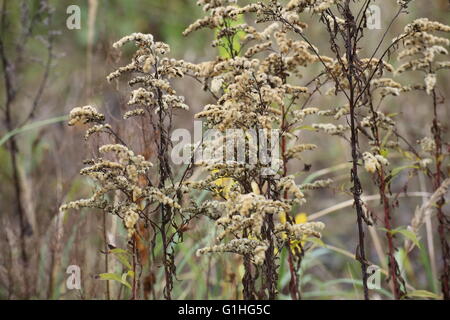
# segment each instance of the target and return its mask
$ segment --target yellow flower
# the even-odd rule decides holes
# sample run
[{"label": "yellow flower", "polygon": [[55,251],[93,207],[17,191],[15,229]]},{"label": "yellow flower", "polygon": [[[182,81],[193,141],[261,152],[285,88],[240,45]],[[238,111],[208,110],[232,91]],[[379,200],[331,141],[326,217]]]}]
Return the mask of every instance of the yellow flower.
[{"label": "yellow flower", "polygon": [[[308,221],[306,213],[298,213],[295,217],[295,224],[300,224],[305,223]],[[286,215],[284,212],[280,214],[279,218],[281,223],[286,223]]]},{"label": "yellow flower", "polygon": [[[221,195],[226,199],[228,199],[232,186],[236,184],[236,182],[234,179],[226,177],[222,177],[215,180],[214,183],[218,188],[217,189],[216,195]],[[219,170],[213,170],[212,173],[215,173]]]},{"label": "yellow flower", "polygon": [[[306,213],[299,213],[295,216],[294,220],[295,224],[302,224],[307,222],[308,221]],[[291,240],[290,242],[290,246],[292,250],[298,249],[299,250],[301,249],[300,244],[303,245],[305,239],[304,239],[300,241],[298,240]],[[284,212],[280,214],[279,218],[281,223],[286,223],[286,212],[285,214]],[[283,234],[281,238],[286,239],[286,234]]]}]

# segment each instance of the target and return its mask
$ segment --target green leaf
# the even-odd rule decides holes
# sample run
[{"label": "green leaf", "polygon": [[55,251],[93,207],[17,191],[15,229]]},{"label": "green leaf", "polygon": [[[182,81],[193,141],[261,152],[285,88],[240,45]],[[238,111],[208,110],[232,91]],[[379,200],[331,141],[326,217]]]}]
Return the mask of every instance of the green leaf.
[{"label": "green leaf", "polygon": [[384,157],[385,158],[387,158],[389,154],[389,150],[385,148],[384,148],[380,150],[380,155]]},{"label": "green leaf", "polygon": [[100,273],[99,276],[100,280],[111,280],[121,282],[122,280],[120,276],[114,273]]},{"label": "green leaf", "polygon": [[396,229],[391,231],[394,234],[399,233],[405,237],[406,238],[413,242],[416,246],[420,248],[420,243],[418,239],[416,234],[410,230],[404,229]]},{"label": "green leaf", "polygon": [[407,297],[426,298],[436,299],[440,299],[442,298],[438,295],[434,293],[430,292],[426,290],[416,290],[406,294]]},{"label": "green leaf", "polygon": [[[240,41],[245,37],[245,32],[242,31],[238,31],[232,39],[222,38],[222,40],[226,42],[231,39],[232,43],[227,43],[227,45],[231,45],[234,51],[237,53],[241,50],[241,45]],[[243,15],[239,15],[234,19],[229,19],[231,18],[226,19],[230,26],[230,27],[234,27],[241,24],[245,23],[244,17]],[[219,54],[221,57],[226,58],[231,58],[231,54],[224,47],[220,46],[218,48]],[[216,35],[218,34],[219,30],[218,28],[216,31]]]},{"label": "green leaf", "polygon": [[132,267],[129,261],[127,256],[123,254],[115,254],[114,257],[128,269],[132,269]]},{"label": "green leaf", "polygon": [[131,289],[131,285],[126,281],[126,273],[123,274],[122,277],[114,273],[101,273],[103,274],[99,274],[99,279],[102,280],[108,280],[116,281],[124,285],[130,289]]},{"label": "green leaf", "polygon": [[394,229],[390,230],[390,231],[385,228],[379,227],[381,228],[377,228],[386,232],[390,232],[393,235],[399,233],[409,240],[413,242],[415,246],[417,246],[418,248],[422,247],[420,245],[419,239],[418,239],[416,234],[410,230],[403,228],[405,227],[401,227]]},{"label": "green leaf", "polygon": [[117,248],[110,250],[111,253],[116,254],[128,254],[128,251],[125,250],[120,248]]},{"label": "green leaf", "polygon": [[400,113],[390,113],[386,115],[389,117],[394,117],[398,115]]},{"label": "green leaf", "polygon": [[27,131],[32,130],[48,125],[52,124],[66,121],[68,118],[67,116],[58,116],[60,117],[56,117],[39,121],[34,122],[26,125],[22,127],[14,129],[15,130],[10,131],[0,138],[0,146],[4,144],[7,141],[13,136],[20,134]]},{"label": "green leaf", "polygon": [[132,267],[129,261],[129,252],[123,249],[119,248],[117,248],[110,250],[110,251],[116,259],[120,262],[128,269],[132,269]]}]

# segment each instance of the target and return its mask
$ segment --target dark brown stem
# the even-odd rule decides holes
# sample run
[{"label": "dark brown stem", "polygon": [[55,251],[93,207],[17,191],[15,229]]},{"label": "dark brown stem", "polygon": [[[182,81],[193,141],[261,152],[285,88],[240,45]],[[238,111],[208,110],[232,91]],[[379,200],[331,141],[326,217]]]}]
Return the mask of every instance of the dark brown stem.
[{"label": "dark brown stem", "polygon": [[[450,287],[449,283],[450,279],[450,248],[447,240],[448,220],[443,210],[443,207],[445,203],[445,198],[442,196],[436,205],[438,224],[438,231],[441,247],[443,269],[441,275],[441,288],[444,300],[450,300]],[[442,173],[441,169],[442,161],[442,143],[441,128],[438,119],[437,105],[438,105],[435,88],[432,92],[433,102],[433,107],[434,117],[432,127],[432,132],[434,137],[435,147],[435,155],[436,171],[434,175],[434,190],[436,190],[440,187],[442,180]]]},{"label": "dark brown stem", "polygon": [[172,273],[171,262],[169,257],[167,236],[166,229],[167,221],[167,217],[166,210],[163,210],[164,206],[162,204],[161,215],[162,222],[161,229],[161,234],[163,249],[163,262],[165,274],[165,281],[166,281],[164,289],[164,296],[166,300],[171,300],[171,293],[173,282],[172,277]]},{"label": "dark brown stem", "polygon": [[[379,179],[379,192],[381,201],[383,205],[384,219],[384,224],[386,231],[386,236],[388,244],[389,270],[389,276],[391,280],[391,287],[393,295],[396,300],[400,299],[403,295],[399,281],[403,281],[399,273],[399,268],[395,256],[395,250],[396,252],[392,231],[392,219],[390,202],[387,194],[388,188],[388,183],[385,174],[384,168],[382,165],[377,171]],[[380,139],[380,134],[378,124],[378,116],[374,108],[372,101],[372,96],[369,92],[369,105],[372,116],[372,123],[371,127],[376,146],[380,151],[382,146]]]},{"label": "dark brown stem", "polygon": [[[291,243],[289,239],[287,242],[288,257],[289,271],[291,277],[289,283],[289,291],[292,299],[297,301],[300,297],[299,287],[298,282],[296,269],[294,265],[294,260],[293,253],[291,249]],[[281,149],[283,164],[283,172],[282,176],[285,177],[287,174],[287,170],[286,147],[286,136],[283,134],[281,138]],[[284,132],[288,129],[286,127],[285,112],[285,108],[282,104],[282,116],[281,131]],[[287,199],[287,192],[284,191],[283,198]],[[286,215],[286,221],[291,218]]]},{"label": "dark brown stem", "polygon": [[[158,188],[163,189],[167,180],[172,180],[170,167],[169,166],[168,154],[170,145],[168,134],[172,123],[172,115],[165,111],[162,99],[163,95],[162,89],[157,89],[158,104],[159,108],[157,124],[157,132],[159,133],[158,146],[159,179]],[[161,238],[163,249],[162,255],[165,278],[165,286],[163,291],[164,299],[171,300],[171,294],[173,286],[173,276],[175,272],[175,267],[172,255],[169,251],[172,240],[168,233],[168,227],[170,227],[173,215],[172,208],[164,204],[160,204],[160,214],[161,224],[159,228],[161,234]],[[159,78],[160,76],[157,63],[155,63],[155,78]],[[165,122],[167,115],[169,119],[168,129],[165,125]]]},{"label": "dark brown stem", "polygon": [[255,280],[252,274],[252,269],[251,260],[249,256],[248,255],[244,255],[244,265],[245,271],[244,276],[242,281],[243,285],[243,296],[244,300],[255,300],[256,298],[254,291],[255,293]]},{"label": "dark brown stem", "polygon": [[380,184],[379,185],[379,192],[382,200],[384,212],[384,223],[386,230],[386,235],[388,243],[389,270],[389,275],[391,279],[392,283],[392,289],[395,299],[399,299],[403,296],[400,286],[399,282],[397,278],[397,274],[399,269],[395,257],[395,249],[393,237],[392,232],[390,206],[389,199],[386,194],[386,181],[383,168],[380,168],[379,171]]},{"label": "dark brown stem", "polygon": [[348,63],[348,68],[347,77],[349,84],[349,98],[350,118],[351,140],[352,167],[351,172],[351,178],[353,182],[352,192],[357,215],[357,222],[359,243],[358,243],[356,256],[361,265],[363,285],[364,295],[365,300],[369,300],[367,281],[368,277],[367,270],[367,263],[365,251],[364,234],[364,228],[363,224],[364,220],[364,213],[361,201],[362,188],[358,174],[358,130],[356,124],[356,117],[355,110],[356,106],[354,80],[356,75],[355,72],[354,62],[356,54],[353,42],[355,34],[354,28],[355,24],[354,18],[350,9],[350,1],[347,0],[345,5],[344,14],[346,21],[346,27],[347,35],[345,40],[346,44]]},{"label": "dark brown stem", "polygon": [[[161,236],[163,248],[163,262],[165,274],[164,298],[171,301],[171,293],[173,284],[172,273],[173,268],[171,259],[169,255],[169,242],[167,232],[167,226],[171,220],[171,208],[162,204],[160,205],[161,215]],[[165,181],[169,178],[169,173],[166,169],[167,159],[167,144],[164,126],[164,120],[163,109],[160,110],[159,117],[159,125],[158,123],[160,133],[159,150],[159,173],[160,177],[159,188],[164,188]],[[162,109],[162,102],[161,104],[160,103]]]},{"label": "dark brown stem", "polygon": [[297,274],[295,270],[294,262],[293,259],[293,255],[292,251],[290,247],[291,244],[289,240],[287,251],[288,249],[288,257],[289,269],[291,276],[291,278],[289,282],[289,289],[291,297],[294,300],[298,300],[300,296],[299,295],[298,283]]}]

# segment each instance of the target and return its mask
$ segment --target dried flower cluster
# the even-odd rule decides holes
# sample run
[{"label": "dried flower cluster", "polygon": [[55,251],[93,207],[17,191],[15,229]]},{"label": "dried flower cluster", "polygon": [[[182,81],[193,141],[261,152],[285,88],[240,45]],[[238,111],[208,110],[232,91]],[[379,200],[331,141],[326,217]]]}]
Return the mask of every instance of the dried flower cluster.
[{"label": "dried flower cluster", "polygon": [[[390,156],[409,154],[412,145],[408,143],[406,152],[400,143],[406,140],[399,135],[393,113],[382,112],[383,102],[392,96],[397,97],[404,93],[414,90],[424,90],[428,95],[432,95],[436,106],[436,94],[435,87],[437,82],[436,71],[448,68],[449,62],[436,60],[439,55],[447,54],[448,39],[432,34],[438,32],[448,32],[450,27],[425,19],[419,19],[406,26],[403,34],[394,39],[392,43],[380,57],[376,57],[377,49],[370,58],[361,57],[358,47],[363,36],[363,32],[367,17],[363,14],[355,17],[349,1],[327,1],[291,0],[287,4],[274,0],[261,4],[259,21],[274,21],[298,35],[307,44],[306,48],[316,57],[324,69],[323,75],[315,79],[316,91],[328,85],[327,95],[344,96],[347,103],[327,110],[318,110],[314,112],[319,116],[332,117],[336,122],[345,117],[348,121],[341,123],[314,123],[312,127],[327,134],[339,136],[349,142],[352,152],[351,191],[353,195],[357,215],[359,243],[356,255],[361,264],[365,298],[369,298],[367,283],[367,266],[364,244],[364,224],[374,223],[365,217],[361,195],[364,190],[357,170],[361,160],[367,172],[374,175],[375,182],[378,187],[384,214],[384,224],[388,246],[389,274],[395,298],[400,299],[405,293],[405,285],[395,258],[395,243],[391,232],[393,210],[389,199],[390,187]],[[328,32],[333,58],[320,56],[319,51],[307,37],[304,31],[305,25],[299,22],[299,15],[304,12],[312,13],[318,16]],[[425,72],[424,85],[403,85],[388,75],[396,76],[408,70],[419,70]],[[401,41],[405,48],[398,53],[398,59],[412,59],[396,69],[384,59],[390,55]],[[440,124],[435,120],[433,132],[436,147],[424,141],[428,150],[434,150],[434,154],[441,153],[442,147],[440,140]],[[430,159],[420,157],[414,148],[413,165],[417,165],[428,174]],[[398,1],[399,8],[396,17],[403,13],[411,1]],[[360,135],[367,142],[368,150],[361,150],[364,146],[360,141]],[[370,1],[362,5],[360,13],[369,6]],[[436,188],[440,186],[441,179],[435,179]],[[444,251],[448,250],[448,245],[442,240]],[[442,255],[448,260],[450,256],[447,251]],[[448,271],[446,278],[442,283],[448,283]],[[440,172],[439,165],[436,170]],[[301,120],[301,115],[296,118]]]},{"label": "dried flower cluster", "polygon": [[[411,85],[417,90],[424,90],[431,100],[433,118],[431,128],[432,138],[424,137],[419,143],[426,157],[422,157],[416,152],[417,162],[430,178],[433,185],[434,196],[438,199],[435,204],[438,222],[437,231],[439,238],[443,266],[440,276],[441,288],[444,299],[450,299],[450,246],[448,242],[448,233],[450,229],[450,222],[444,211],[445,198],[441,191],[448,180],[448,169],[446,174],[443,168],[449,160],[449,153],[445,151],[443,136],[443,127],[441,120],[439,105],[445,104],[437,94],[438,71],[450,68],[450,61],[443,61],[441,57],[449,54],[447,49],[450,45],[450,40],[440,35],[450,32],[450,27],[439,22],[429,20],[425,18],[420,18],[405,26],[404,34],[399,37],[404,37],[403,44],[404,48],[399,54],[399,59],[407,58],[411,59],[397,69],[398,74],[409,71],[420,71],[424,73],[424,85]],[[412,225],[417,227],[417,215],[423,217],[423,213],[418,213],[414,218]],[[435,168],[430,169],[432,161]]]},{"label": "dried flower cluster", "polygon": [[[233,252],[243,256],[246,275],[243,280],[245,298],[263,297],[274,298],[277,294],[276,287],[278,255],[283,248],[288,248],[291,259],[300,259],[303,248],[296,246],[296,253],[291,245],[309,237],[319,237],[324,225],[318,222],[309,222],[297,224],[291,216],[292,212],[307,200],[292,176],[287,176],[286,165],[290,159],[300,159],[303,152],[316,149],[317,145],[298,143],[300,131],[292,131],[293,125],[318,112],[317,108],[302,108],[301,104],[310,94],[308,88],[288,81],[289,76],[301,76],[303,69],[322,60],[330,61],[328,57],[317,56],[310,52],[308,42],[289,39],[287,29],[277,22],[266,25],[260,31],[244,22],[243,16],[256,14],[261,18],[263,6],[259,3],[238,7],[234,1],[199,1],[207,16],[195,22],[185,30],[184,35],[203,28],[214,28],[218,31],[212,46],[221,48],[223,54],[215,60],[197,65],[195,76],[199,77],[214,94],[216,102],[205,106],[195,117],[203,119],[206,126],[223,132],[229,140],[234,138],[226,131],[232,129],[244,130],[245,153],[243,158],[248,160],[240,166],[233,161],[218,163],[212,159],[203,163],[208,176],[201,182],[189,182],[190,186],[217,192],[220,198],[215,206],[220,212],[213,214],[220,232],[216,240],[222,243],[198,250],[199,254],[214,252]],[[260,155],[261,151],[267,152],[273,168],[267,175],[267,163],[260,156],[255,163],[249,161],[254,153]],[[332,181],[328,180],[303,185],[304,190],[312,190],[329,186]],[[224,138],[220,137],[204,143],[216,146],[224,145]],[[254,288],[259,274],[254,267],[261,270],[263,281],[261,288]],[[255,137],[250,130],[266,133]],[[306,25],[296,20],[296,24],[306,29]],[[224,188],[224,180],[231,182],[228,188]],[[292,278],[297,277],[293,270]],[[346,130],[340,127],[336,130]]]},{"label": "dried flower cluster", "polygon": [[450,44],[450,39],[436,35],[433,33],[442,32],[450,32],[450,27],[438,22],[430,21],[426,18],[421,18],[407,25],[404,30],[404,34],[399,36],[403,41],[404,49],[398,53],[398,59],[404,59],[409,58],[410,60],[399,67],[395,72],[400,73],[418,70],[426,73],[424,80],[426,93],[430,96],[436,84],[436,72],[449,67],[450,61],[438,61],[439,55],[448,55],[448,50],[446,49]]},{"label": "dried flower cluster", "polygon": [[[151,162],[142,155],[136,155],[110,126],[104,123],[105,117],[93,107],[89,106],[73,109],[70,114],[69,126],[80,123],[95,123],[86,132],[86,139],[94,133],[107,132],[119,144],[105,144],[98,149],[100,155],[111,155],[110,160],[102,156],[85,162],[90,166],[81,170],[81,174],[90,177],[95,183],[95,189],[91,198],[74,201],[62,206],[61,210],[78,209],[85,207],[100,209],[107,213],[120,217],[128,233],[133,253],[136,249],[136,241],[142,241],[142,235],[138,233],[137,226],[140,222],[145,226],[151,226],[161,239],[164,245],[163,259],[166,277],[165,297],[170,298],[171,289],[173,284],[172,280],[175,270],[173,259],[173,250],[174,234],[179,233],[183,226],[187,224],[190,217],[186,217],[181,214],[181,196],[188,191],[173,179],[172,170],[169,165],[170,141],[169,132],[172,126],[172,114],[174,109],[188,109],[183,97],[178,95],[170,83],[170,79],[182,77],[187,69],[185,62],[165,57],[171,51],[167,44],[153,40],[153,36],[148,34],[135,33],[118,40],[112,47],[119,48],[130,42],[135,43],[137,50],[129,64],[116,70],[106,77],[109,82],[126,75],[131,78],[128,82],[131,87],[140,86],[132,91],[127,105],[134,108],[124,113],[123,118],[142,117],[159,135],[152,147],[157,149],[157,159],[151,160],[159,165],[153,171]],[[159,218],[150,215],[155,212],[160,212]]]},{"label": "dried flower cluster", "polygon": [[[206,15],[185,28],[184,36],[205,29],[215,30],[214,46],[220,54],[212,60],[196,64],[166,57],[170,50],[167,44],[155,41],[151,35],[136,33],[121,39],[113,45],[116,49],[130,42],[136,43],[137,50],[130,63],[108,75],[107,80],[113,81],[126,74],[130,75],[129,85],[133,88],[124,119],[142,117],[155,131],[156,159],[147,159],[130,150],[95,108],[88,106],[72,110],[69,124],[92,124],[84,138],[102,132],[112,135],[116,143],[101,146],[98,151],[102,156],[88,161],[81,173],[94,180],[96,188],[92,197],[64,205],[61,209],[89,207],[101,209],[122,219],[132,242],[140,237],[137,226],[141,222],[151,226],[155,235],[161,238],[166,285],[164,294],[169,300],[175,272],[174,245],[191,219],[202,215],[214,220],[218,231],[215,242],[196,251],[199,256],[209,253],[231,253],[240,255],[245,272],[242,281],[244,299],[275,299],[278,294],[278,276],[281,254],[286,252],[290,276],[289,293],[294,300],[300,297],[298,275],[304,253],[320,238],[325,225],[321,222],[295,219],[297,212],[305,203],[308,193],[332,185],[331,179],[301,182],[302,172],[290,172],[290,161],[302,161],[305,153],[318,150],[320,146],[304,141],[304,129],[329,135],[346,142],[351,150],[350,193],[353,197],[358,231],[357,259],[361,265],[364,295],[368,299],[368,261],[365,250],[365,226],[377,223],[376,218],[366,215],[367,208],[362,196],[367,178],[377,189],[383,213],[383,222],[386,237],[389,281],[394,298],[401,299],[406,293],[406,284],[397,261],[393,219],[396,205],[391,202],[391,182],[399,170],[392,169],[406,154],[408,163],[403,168],[413,168],[411,175],[426,174],[432,178],[435,191],[440,190],[437,204],[440,223],[439,232],[445,261],[450,260],[446,238],[448,224],[442,211],[445,200],[442,195],[443,166],[447,156],[443,150],[442,132],[437,112],[437,72],[450,67],[450,62],[437,60],[442,55],[446,55],[450,40],[432,34],[450,31],[450,27],[421,18],[406,26],[403,33],[377,58],[377,51],[370,57],[361,57],[359,49],[367,17],[355,14],[348,0],[293,0],[285,2],[273,0],[247,4],[241,7],[236,0],[198,0]],[[192,154],[200,147],[204,152],[200,161],[192,161],[176,183],[169,157],[173,109],[188,110],[183,96],[179,96],[169,81],[186,75],[202,83],[211,100],[195,117],[214,133],[191,147]],[[414,90],[422,90],[432,97],[434,106],[433,137],[426,137],[418,142],[425,156],[421,155],[399,132],[395,113],[389,111],[384,103]],[[328,34],[332,57],[322,55],[305,34],[308,26],[299,19],[302,14],[312,14]],[[403,85],[397,77],[402,73],[415,70],[424,71],[424,84]],[[401,42],[404,46],[397,58],[410,60],[396,69],[387,59]],[[199,203],[191,195],[198,191],[208,191],[210,198]],[[301,79],[310,68],[319,74],[308,82]],[[410,1],[398,1],[398,15],[404,12]],[[333,95],[333,105],[317,108],[317,100],[329,101]],[[199,171],[195,179],[188,180],[193,169]],[[114,202],[110,194],[121,194]],[[448,272],[444,273],[442,282],[448,281]],[[434,160],[435,173],[429,168]],[[245,23],[249,18],[257,24]]]}]

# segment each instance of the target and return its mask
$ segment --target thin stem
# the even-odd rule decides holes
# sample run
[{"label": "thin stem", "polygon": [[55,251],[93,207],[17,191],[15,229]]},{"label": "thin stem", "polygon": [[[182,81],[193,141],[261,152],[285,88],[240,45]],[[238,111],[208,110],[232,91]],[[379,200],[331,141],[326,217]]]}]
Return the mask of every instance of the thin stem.
[{"label": "thin stem", "polygon": [[358,130],[356,126],[356,116],[355,112],[356,104],[354,83],[355,73],[354,62],[356,53],[352,44],[355,35],[353,27],[354,25],[354,18],[350,9],[350,1],[347,0],[345,5],[344,14],[346,21],[346,32],[347,30],[346,43],[348,66],[347,78],[349,85],[349,98],[350,118],[351,140],[352,167],[351,172],[351,179],[353,182],[352,192],[357,215],[357,225],[359,242],[357,248],[357,259],[361,264],[362,275],[364,295],[365,300],[369,300],[369,296],[367,282],[368,277],[367,270],[367,264],[365,250],[363,220],[364,222],[364,213],[361,201],[362,188],[358,174]]},{"label": "thin stem", "polygon": [[[438,223],[438,231],[441,247],[443,269],[441,275],[441,288],[444,300],[450,300],[450,248],[447,239],[448,220],[443,211],[443,207],[445,204],[445,199],[443,195],[436,204]],[[441,169],[442,161],[442,145],[441,128],[438,119],[437,105],[438,107],[437,96],[434,88],[432,92],[433,106],[433,115],[434,115],[432,127],[432,131],[435,143],[435,159],[436,171],[434,175],[434,190],[436,190],[440,187],[442,179],[442,173]]]}]

